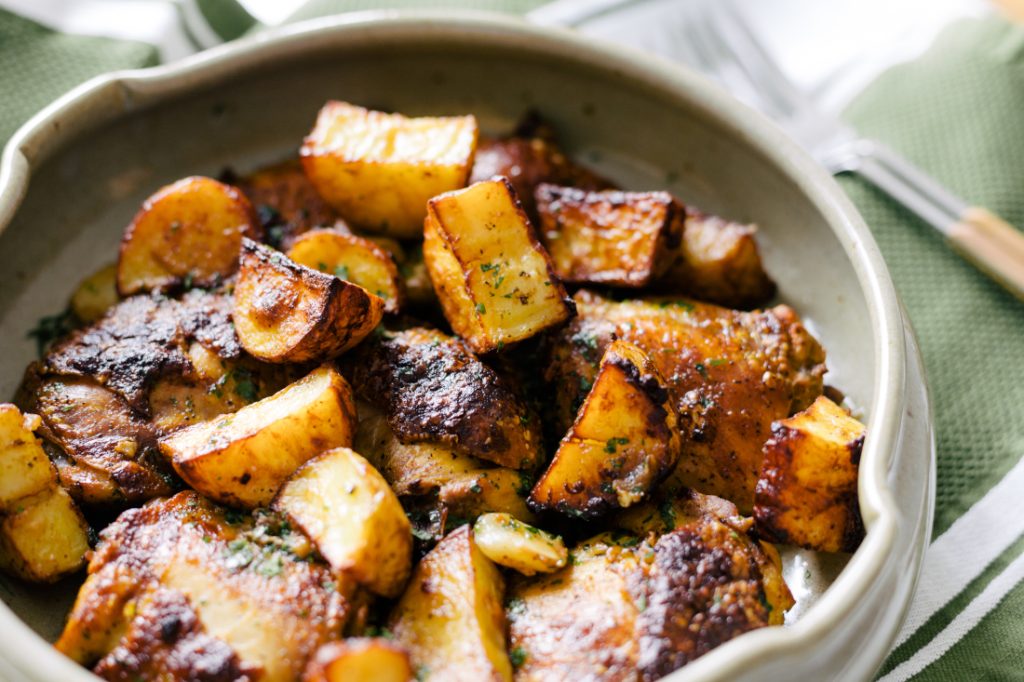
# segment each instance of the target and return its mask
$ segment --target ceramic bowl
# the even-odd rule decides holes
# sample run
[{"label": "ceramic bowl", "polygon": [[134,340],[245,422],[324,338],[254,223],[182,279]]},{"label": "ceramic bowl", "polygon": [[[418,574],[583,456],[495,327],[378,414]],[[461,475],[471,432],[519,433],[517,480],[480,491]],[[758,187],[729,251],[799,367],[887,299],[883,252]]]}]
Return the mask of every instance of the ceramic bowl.
[{"label": "ceramic bowl", "polygon": [[[699,207],[760,225],[764,257],[784,299],[807,318],[829,352],[828,382],[842,388],[863,411],[869,428],[860,468],[859,496],[868,536],[852,557],[828,557],[797,551],[785,552],[786,574],[798,601],[786,627],[761,629],[732,640],[669,678],[710,680],[868,678],[882,661],[907,606],[929,532],[933,465],[929,411],[917,353],[881,256],[864,223],[833,180],[770,123],[692,73],[668,62],[557,30],[535,27],[511,18],[473,13],[380,13],[343,16],[286,27],[167,66],[111,74],[93,80],[56,101],[24,126],[5,148],[0,175],[0,396],[11,396],[36,347],[25,335],[41,316],[61,311],[76,281],[114,258],[121,233],[142,200],[159,186],[189,174],[215,175],[228,165],[243,172],[294,153],[324,100],[335,98],[410,114],[475,113],[485,131],[506,132],[526,109],[536,108],[554,123],[571,155],[631,189],[665,188]],[[70,681],[96,679],[51,649],[78,581],[42,590],[5,579],[0,583],[0,672],[7,680]]]}]

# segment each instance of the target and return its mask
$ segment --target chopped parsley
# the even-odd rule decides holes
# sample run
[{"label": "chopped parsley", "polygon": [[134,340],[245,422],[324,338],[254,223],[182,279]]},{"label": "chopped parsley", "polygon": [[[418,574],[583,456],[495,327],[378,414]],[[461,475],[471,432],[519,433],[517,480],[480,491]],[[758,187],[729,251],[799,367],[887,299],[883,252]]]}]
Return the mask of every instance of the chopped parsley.
[{"label": "chopped parsley", "polygon": [[615,453],[619,445],[625,445],[629,443],[629,438],[613,437],[608,440],[605,445],[605,452],[611,454]]}]

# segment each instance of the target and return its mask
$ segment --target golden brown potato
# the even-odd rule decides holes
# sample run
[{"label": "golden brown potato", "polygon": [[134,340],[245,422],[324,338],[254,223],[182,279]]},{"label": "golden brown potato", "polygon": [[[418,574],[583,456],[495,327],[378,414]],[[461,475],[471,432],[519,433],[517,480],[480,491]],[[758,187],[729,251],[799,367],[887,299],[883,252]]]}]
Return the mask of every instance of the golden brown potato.
[{"label": "golden brown potato", "polygon": [[528,470],[535,468],[543,455],[539,421],[525,402],[513,391],[511,383],[476,357],[461,340],[427,328],[412,328],[402,331],[376,334],[353,353],[343,358],[344,369],[359,391],[359,397],[384,412],[397,437],[404,443],[427,442],[443,444],[465,454],[510,468]]},{"label": "golden brown potato", "polygon": [[245,194],[255,209],[264,227],[268,243],[284,250],[289,248],[296,237],[314,228],[335,225],[339,219],[338,214],[324,202],[307,178],[300,160],[296,158],[265,167],[243,177],[230,180]]},{"label": "golden brown potato", "polygon": [[490,512],[504,512],[525,520],[532,520],[533,516],[526,506],[525,495],[529,489],[529,479],[519,472],[505,467],[500,467],[457,452],[449,446],[432,443],[401,443],[382,414],[367,413],[363,409],[354,445],[377,467],[399,497],[407,501],[409,507],[421,510],[434,510],[440,517],[439,528],[452,527],[463,521],[471,521],[480,515]]},{"label": "golden brown potato", "polygon": [[356,345],[376,327],[383,315],[384,300],[357,285],[294,263],[280,252],[246,239],[242,247],[240,274],[235,288],[233,317],[239,341],[245,350],[260,360],[279,363],[294,363],[330,359]]},{"label": "golden brown potato", "polygon": [[320,455],[302,465],[286,482],[273,502],[273,508],[283,513],[313,540],[321,555],[336,572],[348,574],[372,591],[386,597],[396,597],[400,593],[411,570],[412,538],[410,524],[395,494],[381,475],[360,455],[347,448],[336,448]]},{"label": "golden brown potato", "polygon": [[428,198],[465,186],[476,149],[478,130],[474,116],[412,118],[370,110],[343,102],[330,101],[322,108],[312,131],[305,139],[300,153],[307,176],[320,195],[347,220],[360,228],[401,238],[420,236]]},{"label": "golden brown potato", "polygon": [[524,575],[530,576],[539,573],[549,573],[565,566],[568,554],[562,538],[520,521],[508,513],[487,513],[478,517],[473,526],[473,534],[478,547],[483,554],[497,564],[511,568]]},{"label": "golden brown potato", "polygon": [[355,408],[350,388],[344,378],[329,366],[323,366],[272,396],[227,415],[183,429],[159,440],[160,450],[172,463],[179,475],[195,489],[210,498],[228,505],[252,509],[269,504],[284,481],[302,464],[320,453],[333,448],[351,446],[356,424]]},{"label": "golden brown potato", "polygon": [[322,645],[336,639],[352,614],[353,582],[332,575],[330,569],[312,554],[306,539],[272,514],[262,514],[256,519],[219,508],[190,490],[125,512],[101,533],[101,540],[89,564],[89,571],[56,648],[107,680],[221,680],[256,679],[272,682],[291,682],[300,679],[308,661]]},{"label": "golden brown potato", "polygon": [[403,302],[404,294],[402,283],[395,261],[387,251],[368,239],[349,234],[343,234],[333,230],[318,229],[307,232],[295,239],[287,255],[293,262],[334,276],[357,285],[383,299],[385,312],[397,313]]},{"label": "golden brown potato", "polygon": [[624,341],[613,341],[603,354],[597,376],[577,415],[572,427],[563,439],[547,470],[533,488],[529,500],[531,505],[586,518],[594,517],[616,507],[628,507],[642,500],[675,467],[680,451],[678,416],[665,381],[650,358],[636,346]]},{"label": "golden brown potato", "polygon": [[670,264],[681,241],[685,216],[684,208],[665,192],[624,192],[616,190],[588,191],[570,187],[542,184],[536,190],[535,195],[540,221],[539,233],[559,277],[565,282],[599,284],[636,288],[645,286],[663,273]]},{"label": "golden brown potato", "polygon": [[766,539],[825,552],[854,552],[864,536],[857,493],[858,467],[866,428],[828,398],[820,396],[811,406],[796,415],[772,424],[772,436],[764,445],[764,461],[757,485],[754,508],[757,529]]},{"label": "golden brown potato", "polygon": [[410,682],[414,677],[408,656],[404,650],[391,641],[380,638],[349,638],[343,641],[331,643],[321,647],[306,669],[304,682]]},{"label": "golden brown potato", "polygon": [[504,580],[495,566],[476,546],[471,529],[464,525],[447,536],[423,558],[415,570],[406,590],[390,615],[388,626],[398,643],[407,649],[414,668],[420,676],[442,680],[462,680],[475,682],[484,680],[511,681],[512,669],[505,646],[505,621],[502,603]]},{"label": "golden brown potato", "polygon": [[0,407],[0,567],[23,579],[34,582],[53,582],[80,569],[85,564],[85,554],[89,550],[87,525],[73,500],[58,484],[56,472],[34,432],[42,423],[37,415],[23,414],[14,405],[3,403]]},{"label": "golden brown potato", "polygon": [[111,264],[98,270],[85,279],[79,284],[70,301],[70,307],[76,318],[82,322],[87,323],[95,322],[120,300],[117,288],[117,264]]},{"label": "golden brown potato", "polygon": [[617,533],[604,533],[574,548],[570,565],[556,573],[531,579],[516,579],[510,586],[507,604],[510,655],[518,664],[516,680],[656,680],[744,632],[769,625],[773,611],[761,567],[765,555],[759,544],[742,531],[709,513],[686,525],[657,537]]},{"label": "golden brown potato", "polygon": [[123,295],[182,286],[214,286],[237,269],[242,237],[261,238],[262,230],[252,207],[243,194],[234,188],[206,177],[193,176],[166,186],[147,199],[127,229],[121,244],[117,275],[117,289]]},{"label": "golden brown potato", "polygon": [[659,289],[680,293],[724,306],[745,309],[765,304],[775,294],[776,286],[764,270],[756,240],[757,226],[737,223],[687,207],[683,237],[669,270],[661,278]]},{"label": "golden brown potato", "polygon": [[567,429],[597,375],[599,359],[614,338],[637,344],[650,358],[668,384],[670,395],[680,414],[682,446],[680,460],[664,485],[672,489],[687,487],[734,501],[745,514],[752,510],[755,487],[763,456],[760,448],[770,435],[771,423],[807,406],[822,392],[825,353],[788,306],[746,313],[685,300],[661,299],[614,302],[584,291],[576,295],[579,317],[558,333],[552,343],[551,361],[546,374],[555,391],[557,425]]},{"label": "golden brown potato", "polygon": [[437,296],[426,265],[424,260],[422,245],[418,245],[414,249],[410,249],[405,259],[400,263],[399,268],[407,298],[412,305],[421,307],[434,306],[438,304]]},{"label": "golden brown potato", "polygon": [[555,274],[549,257],[540,243],[509,182],[502,177],[474,184],[468,188],[435,197],[428,202],[428,214],[424,227],[424,259],[445,315],[455,332],[466,340],[476,353],[484,353],[533,336],[570,318],[574,311],[563,286]]}]

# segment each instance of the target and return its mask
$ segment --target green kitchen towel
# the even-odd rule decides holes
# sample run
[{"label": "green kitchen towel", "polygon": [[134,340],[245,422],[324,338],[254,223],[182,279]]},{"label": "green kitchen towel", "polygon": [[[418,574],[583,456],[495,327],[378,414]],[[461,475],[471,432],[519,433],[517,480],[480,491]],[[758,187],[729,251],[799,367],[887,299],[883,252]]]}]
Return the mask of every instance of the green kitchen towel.
[{"label": "green kitchen towel", "polygon": [[[987,526],[1019,524],[1024,514],[1013,505],[986,511],[995,489],[1024,482],[1024,311],[1023,306],[950,251],[931,229],[853,176],[840,181],[872,227],[921,342],[934,402],[938,442],[938,482],[934,548],[971,532],[981,536]],[[846,117],[863,133],[880,139],[922,166],[966,199],[994,210],[1017,226],[1024,223],[1024,29],[994,17],[959,22],[946,30],[924,56],[885,72],[850,105]],[[977,567],[963,584],[923,615],[919,626],[893,652],[880,673],[888,680],[1024,679],[1024,541],[1018,532],[988,563],[965,554],[962,564]],[[60,34],[0,9],[0,140],[4,140],[36,109],[79,82],[107,70],[151,65],[160,58],[156,47],[140,43]],[[311,0],[294,19],[360,9],[427,7],[460,7],[525,12],[543,3],[539,0],[473,0],[441,2],[410,0]],[[196,2],[214,32],[226,38],[242,33],[251,23],[234,10],[223,12],[216,1]],[[942,595],[941,574],[935,582],[924,581],[920,590]]]}]

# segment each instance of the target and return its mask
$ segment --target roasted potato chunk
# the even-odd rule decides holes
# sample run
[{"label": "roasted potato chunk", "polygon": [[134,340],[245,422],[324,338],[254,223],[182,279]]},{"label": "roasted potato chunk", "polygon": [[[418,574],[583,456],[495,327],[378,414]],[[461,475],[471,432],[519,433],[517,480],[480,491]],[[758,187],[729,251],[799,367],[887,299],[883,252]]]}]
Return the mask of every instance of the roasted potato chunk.
[{"label": "roasted potato chunk", "polygon": [[33,432],[41,426],[40,417],[30,414],[24,415],[13,404],[0,404],[0,566],[19,577],[34,582],[53,582],[80,569],[85,564],[85,553],[89,550],[87,525],[72,499],[58,484],[57,473]]},{"label": "roasted potato chunk", "polygon": [[389,627],[398,643],[408,650],[413,667],[421,675],[440,680],[512,680],[512,669],[505,646],[505,621],[502,603],[504,580],[495,566],[476,546],[471,529],[465,525],[447,536],[423,558],[415,570],[407,588],[390,616]]},{"label": "roasted potato chunk", "polygon": [[330,359],[356,345],[376,327],[383,315],[384,301],[361,287],[334,276],[296,264],[279,252],[246,239],[242,247],[240,274],[235,288],[233,317],[240,344],[253,356],[266,362],[291,363]]},{"label": "roasted potato chunk", "polygon": [[231,506],[254,508],[268,505],[282,484],[304,462],[329,449],[350,446],[357,422],[351,390],[344,378],[330,366],[323,366],[270,397],[247,406],[236,412],[177,431],[159,441],[160,450],[172,463],[179,475],[195,489],[212,499]]},{"label": "roasted potato chunk", "polygon": [[765,272],[756,240],[757,226],[737,223],[687,207],[682,242],[676,250],[670,267],[661,278],[659,286],[662,290],[678,292],[702,300],[733,308],[748,309],[765,304],[776,292],[775,284]]},{"label": "roasted potato chunk", "polygon": [[[56,648],[108,680],[161,679],[256,679],[274,682],[291,682],[300,678],[309,660],[322,645],[336,639],[350,617],[354,584],[331,574],[331,570],[302,547],[306,538],[272,515],[264,514],[257,518],[225,512],[190,490],[128,511],[103,530],[84,582]],[[223,671],[224,677],[211,677],[211,671]]]},{"label": "roasted potato chunk", "polygon": [[551,361],[546,374],[555,391],[557,425],[567,429],[597,376],[598,362],[613,339],[626,340],[644,350],[664,378],[680,416],[682,447],[679,461],[664,485],[672,489],[689,488],[733,500],[744,514],[752,511],[755,488],[763,456],[760,448],[770,435],[771,423],[809,405],[823,391],[824,351],[788,306],[746,313],[681,299],[661,299],[614,302],[584,291],[575,295],[580,316],[557,334],[552,343]]},{"label": "roasted potato chunk", "polygon": [[489,513],[479,516],[473,526],[474,537],[481,552],[497,564],[508,567],[528,576],[538,573],[549,573],[565,566],[568,554],[562,538],[520,521],[508,513]]},{"label": "roasted potato chunk", "polygon": [[117,288],[117,264],[111,264],[98,270],[85,279],[79,284],[70,301],[70,307],[76,318],[84,323],[91,323],[96,321],[120,300]]},{"label": "roasted potato chunk", "polygon": [[476,149],[478,130],[474,116],[412,118],[370,110],[343,102],[330,101],[321,109],[312,132],[306,137],[300,153],[307,176],[323,199],[354,225],[365,230],[384,233],[399,238],[413,238],[421,233],[427,199],[465,186]]},{"label": "roasted potato chunk", "polygon": [[243,237],[260,238],[263,231],[249,201],[236,189],[209,178],[196,176],[184,179],[163,188],[146,200],[127,229],[121,244],[117,275],[117,287],[120,294],[126,295],[144,291],[165,289],[183,285],[212,286],[237,270],[239,249]]},{"label": "roasted potato chunk", "polygon": [[382,414],[366,414],[362,414],[355,440],[355,447],[377,467],[399,497],[415,509],[434,508],[441,516],[442,528],[447,521],[451,526],[462,520],[470,521],[482,514],[490,512],[505,512],[528,521],[533,518],[525,503],[525,495],[529,489],[529,479],[519,472],[505,467],[500,467],[457,452],[449,446],[431,443],[401,443]]},{"label": "roasted potato chunk", "polygon": [[564,282],[598,284],[636,288],[645,286],[665,271],[681,241],[686,210],[666,192],[587,191],[571,187],[542,184],[536,190],[535,197],[540,220],[539,234],[551,257],[556,273]]},{"label": "roasted potato chunk", "polygon": [[773,615],[761,568],[764,555],[762,548],[745,533],[709,513],[688,524],[658,537],[651,535],[644,539],[625,533],[602,534],[574,548],[570,565],[558,572],[533,579],[517,579],[508,587],[509,649],[518,661],[517,680],[656,680],[742,633],[768,625]]},{"label": "roasted potato chunk", "polygon": [[338,214],[326,204],[309,181],[299,159],[292,159],[262,168],[246,176],[229,180],[245,194],[256,210],[264,229],[267,242],[283,250],[289,248],[298,236],[314,228],[335,225],[339,219]]},{"label": "roasted potato chunk", "polygon": [[424,225],[424,259],[445,315],[453,330],[467,341],[475,352],[484,353],[533,336],[570,318],[574,310],[545,250],[541,245],[509,182],[502,177],[474,184],[468,188],[435,197],[428,202],[428,215]]},{"label": "roasted potato chunk", "polygon": [[404,650],[391,641],[380,638],[350,638],[340,642],[334,642],[321,647],[307,668],[303,682],[409,682],[415,678],[408,657]]},{"label": "roasted potato chunk", "polygon": [[531,505],[583,517],[594,517],[616,507],[628,507],[642,500],[675,467],[680,451],[678,416],[665,381],[650,358],[636,346],[624,341],[612,341],[603,355],[594,384],[585,399],[570,430],[562,441],[549,467],[532,490],[529,500]]},{"label": "roasted potato chunk", "polygon": [[429,442],[447,445],[458,452],[514,469],[533,469],[542,457],[539,421],[522,399],[514,393],[509,382],[474,355],[462,340],[425,328],[412,328],[404,331],[377,334],[355,352],[344,358],[344,368],[359,391],[359,397],[384,412],[397,437],[404,443]]},{"label": "roasted potato chunk", "polygon": [[755,494],[754,515],[758,532],[766,539],[824,552],[854,552],[864,536],[857,493],[858,468],[866,427],[828,398],[821,396],[807,410],[772,424],[772,437],[765,443],[763,463]]},{"label": "roasted potato chunk", "polygon": [[336,572],[348,574],[372,591],[386,597],[396,597],[401,591],[411,569],[412,536],[410,524],[395,494],[381,475],[360,455],[347,448],[336,448],[320,455],[302,465],[286,482],[273,502],[273,508],[283,513],[313,540],[322,556]]},{"label": "roasted potato chunk", "polygon": [[332,230],[317,229],[307,232],[296,239],[288,253],[289,258],[299,264],[334,276],[357,285],[384,300],[384,312],[397,313],[404,299],[404,291],[395,261],[385,249],[368,239]]}]

